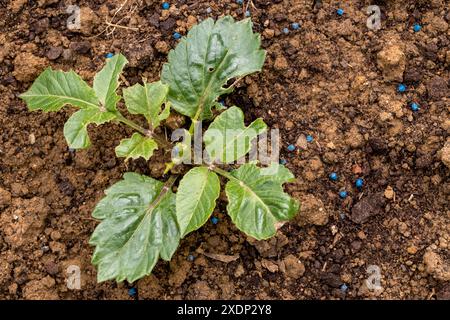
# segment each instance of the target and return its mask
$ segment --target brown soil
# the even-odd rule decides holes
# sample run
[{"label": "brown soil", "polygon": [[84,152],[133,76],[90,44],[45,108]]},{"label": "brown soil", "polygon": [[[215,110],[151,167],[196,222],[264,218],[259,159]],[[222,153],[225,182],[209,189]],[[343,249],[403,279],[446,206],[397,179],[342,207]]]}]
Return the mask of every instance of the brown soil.
[{"label": "brown soil", "polygon": [[[247,238],[232,225],[224,210],[224,202],[217,208],[218,224],[209,223],[183,240],[171,263],[160,262],[151,276],[135,283],[141,299],[354,299],[358,298],[403,299],[449,299],[450,286],[449,231],[450,224],[449,143],[449,122],[450,12],[449,0],[413,1],[375,1],[252,0],[256,8],[250,7],[256,31],[262,33],[263,45],[268,54],[263,72],[246,78],[225,101],[227,105],[236,104],[244,109],[248,121],[260,116],[273,128],[280,128],[283,139],[282,156],[299,179],[286,189],[304,202],[299,218],[281,227],[278,235],[269,241],[257,242]],[[130,86],[145,77],[149,81],[157,80],[168,51],[177,44],[171,36],[174,31],[184,34],[196,21],[225,14],[243,18],[243,9],[233,1],[173,1],[170,11],[162,11],[160,1],[131,0],[114,16],[122,1],[82,0],[82,29],[76,32],[66,29],[67,12],[64,1],[46,0],[0,0],[0,248],[0,299],[128,299],[129,284],[96,283],[96,272],[90,261],[92,250],[87,240],[97,224],[89,215],[105,189],[119,179],[126,170],[159,176],[161,163],[157,155],[150,165],[140,160],[126,164],[114,156],[114,147],[132,131],[113,124],[90,128],[92,145],[87,151],[69,151],[61,130],[72,110],[49,114],[30,112],[18,97],[46,66],[64,70],[73,69],[89,81],[102,66],[106,52],[123,52],[130,62],[124,75]],[[375,32],[366,27],[366,6],[378,3],[382,12],[382,29]],[[71,264],[81,267],[81,290],[71,290],[66,287],[67,269]],[[372,264],[381,268],[381,290],[369,290],[365,281],[370,275],[366,270]],[[285,35],[281,29],[299,21],[301,29]],[[223,262],[201,252],[238,257]],[[396,93],[396,84],[403,79],[408,88],[405,94]],[[357,177],[364,177],[365,185],[360,192],[353,185]],[[422,109],[414,114],[408,107],[410,101],[418,102]],[[328,173],[335,171],[341,177],[336,183],[328,180]],[[105,18],[112,22],[132,29],[106,27]],[[423,30],[414,34],[411,26],[416,22],[422,23]],[[344,200],[339,199],[338,192],[345,188],[350,195]],[[288,152],[286,146],[291,143],[299,146],[295,152]],[[334,12],[340,5],[346,11],[341,18]],[[305,143],[305,133],[315,137],[312,143]],[[195,261],[187,261],[188,254],[194,255]]]}]

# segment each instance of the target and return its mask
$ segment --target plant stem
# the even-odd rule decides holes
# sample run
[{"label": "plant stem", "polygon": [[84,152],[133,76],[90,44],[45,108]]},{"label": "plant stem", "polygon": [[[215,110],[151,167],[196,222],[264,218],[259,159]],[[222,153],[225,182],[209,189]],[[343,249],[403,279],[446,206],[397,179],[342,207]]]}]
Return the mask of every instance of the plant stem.
[{"label": "plant stem", "polygon": [[120,113],[117,113],[117,120],[125,124],[139,132],[145,135],[148,135],[148,130],[142,127],[133,121],[126,118]]},{"label": "plant stem", "polygon": [[156,134],[150,130],[144,128],[133,121],[126,118],[119,112],[117,114],[117,120],[125,124],[146,136],[153,138],[157,143],[159,145],[166,149],[170,149],[171,148],[171,144],[163,138]]},{"label": "plant stem", "polygon": [[170,191],[173,185],[178,177],[177,175],[171,175],[168,180],[164,183],[164,185],[161,190],[161,191],[157,197],[148,208],[148,212],[152,212],[152,211],[162,200],[167,193],[169,191]]},{"label": "plant stem", "polygon": [[220,168],[213,166],[209,166],[208,168],[213,171],[224,177],[225,177],[230,180],[241,181],[230,174],[230,173]]}]

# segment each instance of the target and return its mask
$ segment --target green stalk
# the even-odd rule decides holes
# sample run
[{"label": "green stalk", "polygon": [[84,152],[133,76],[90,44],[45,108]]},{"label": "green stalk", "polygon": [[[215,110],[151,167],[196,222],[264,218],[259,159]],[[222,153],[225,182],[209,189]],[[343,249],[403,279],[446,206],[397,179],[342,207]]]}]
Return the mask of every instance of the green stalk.
[{"label": "green stalk", "polygon": [[230,174],[230,173],[220,168],[213,166],[209,166],[208,168],[213,171],[222,176],[230,180],[233,180],[239,182],[241,181]]},{"label": "green stalk", "polygon": [[159,145],[166,149],[170,149],[172,145],[163,138],[158,135],[151,131],[153,130],[146,129],[139,125],[133,121],[126,118],[119,112],[117,114],[117,120],[132,128],[146,136],[149,137],[153,138],[157,143]]}]

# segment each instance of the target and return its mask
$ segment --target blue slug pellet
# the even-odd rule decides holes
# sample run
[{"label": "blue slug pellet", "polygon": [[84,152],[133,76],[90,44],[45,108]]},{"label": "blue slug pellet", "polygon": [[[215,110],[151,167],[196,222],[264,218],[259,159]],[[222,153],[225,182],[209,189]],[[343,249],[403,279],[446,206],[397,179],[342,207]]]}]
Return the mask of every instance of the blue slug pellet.
[{"label": "blue slug pellet", "polygon": [[219,218],[215,217],[213,217],[212,216],[211,221],[215,226],[219,221]]},{"label": "blue slug pellet", "polygon": [[293,23],[292,24],[291,26],[293,30],[298,30],[300,27],[299,23],[295,23],[297,22]]},{"label": "blue slug pellet", "polygon": [[164,10],[168,10],[170,8],[170,4],[168,2],[164,2],[162,5],[162,7]]},{"label": "blue slug pellet", "polygon": [[295,146],[293,144],[289,144],[291,145],[288,145],[287,150],[292,152],[293,151],[295,150]]},{"label": "blue slug pellet", "polygon": [[338,8],[336,11],[337,15],[342,16],[344,14],[344,10],[342,8]]},{"label": "blue slug pellet", "polygon": [[338,179],[338,177],[337,173],[333,172],[329,175],[330,180],[335,181],[339,180]]},{"label": "blue slug pellet", "polygon": [[345,191],[341,191],[339,192],[339,196],[341,199],[345,199],[347,196],[347,192]]},{"label": "blue slug pellet", "polygon": [[412,104],[411,102],[410,109],[414,112],[415,112],[419,111],[420,107],[417,103],[413,102]]},{"label": "blue slug pellet", "polygon": [[129,296],[135,296],[137,293],[137,289],[133,287],[129,289],[128,292]]},{"label": "blue slug pellet", "polygon": [[313,141],[314,139],[311,135],[307,135],[306,137],[306,141],[309,142],[309,143]]},{"label": "blue slug pellet", "polygon": [[358,178],[355,182],[355,186],[359,189],[363,187],[364,183],[364,180],[362,178]]},{"label": "blue slug pellet", "polygon": [[181,37],[181,36],[178,32],[174,32],[173,34],[173,38],[176,40],[180,39]]},{"label": "blue slug pellet", "polygon": [[402,84],[398,84],[397,89],[398,92],[401,93],[405,92],[407,88],[406,85]]},{"label": "blue slug pellet", "polygon": [[413,25],[413,30],[414,32],[418,32],[422,29],[421,25],[416,23],[416,24]]},{"label": "blue slug pellet", "polygon": [[107,58],[111,58],[115,55],[112,53],[108,53],[104,56]]}]

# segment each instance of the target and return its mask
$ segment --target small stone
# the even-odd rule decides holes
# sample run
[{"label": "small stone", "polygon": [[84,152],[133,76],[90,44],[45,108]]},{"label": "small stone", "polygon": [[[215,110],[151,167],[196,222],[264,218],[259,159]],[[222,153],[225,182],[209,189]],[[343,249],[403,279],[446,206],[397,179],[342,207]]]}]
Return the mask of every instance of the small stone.
[{"label": "small stone", "polygon": [[35,56],[31,53],[27,52],[23,52],[18,54],[15,58],[13,64],[14,62],[14,68],[13,75],[18,81],[27,82],[32,81],[44,70],[47,65],[47,59]]},{"label": "small stone", "polygon": [[263,267],[269,271],[269,272],[273,273],[278,272],[279,268],[277,264],[270,260],[266,259],[262,259],[261,262],[262,267]]},{"label": "small stone", "polygon": [[0,208],[6,207],[10,205],[11,203],[11,193],[8,191],[0,187]]},{"label": "small stone", "polygon": [[46,55],[49,60],[55,60],[60,57],[63,51],[63,48],[61,47],[53,47],[53,46],[47,51]]},{"label": "small stone", "polygon": [[408,253],[413,255],[417,253],[418,250],[417,247],[416,248],[413,244],[411,247],[410,245],[407,249],[407,251]]},{"label": "small stone", "polygon": [[167,54],[169,52],[170,48],[168,44],[164,41],[158,41],[155,46],[156,50],[161,53]]},{"label": "small stone", "polygon": [[284,269],[287,276],[293,278],[293,279],[297,279],[301,277],[304,273],[305,271],[305,267],[301,261],[296,257],[291,254],[282,260],[282,262],[284,265]]},{"label": "small stone", "polygon": [[426,87],[428,96],[431,99],[436,101],[448,96],[449,94],[449,88],[447,82],[444,78],[437,76],[435,76],[426,83]]},{"label": "small stone", "polygon": [[307,195],[300,197],[301,208],[299,213],[296,217],[296,221],[302,226],[303,225],[310,224],[322,226],[327,224],[329,215],[322,201],[312,195]]},{"label": "small stone", "polygon": [[399,233],[403,235],[404,236],[409,236],[408,225],[404,222],[399,222],[398,225],[398,229]]},{"label": "small stone", "polygon": [[268,29],[268,28],[263,31],[263,36],[268,39],[272,39],[274,37],[275,33],[276,32],[272,29]]},{"label": "small stone", "polygon": [[91,43],[88,41],[81,41],[79,42],[72,42],[69,47],[75,52],[79,54],[87,54],[91,49]]},{"label": "small stone", "polygon": [[423,257],[423,261],[426,269],[426,272],[434,277],[435,279],[443,281],[450,281],[450,267],[448,259],[444,259],[446,252],[442,255],[438,252],[429,247]]},{"label": "small stone", "polygon": [[353,206],[352,211],[350,218],[353,222],[360,224],[364,223],[368,220],[373,216],[378,215],[383,213],[383,209],[385,202],[384,197],[379,193],[369,195],[361,199],[358,203]]},{"label": "small stone", "polygon": [[444,146],[440,151],[441,157],[442,162],[450,169],[450,139],[447,139],[447,140]]},{"label": "small stone", "polygon": [[280,55],[275,60],[274,64],[274,68],[279,71],[286,70],[287,70],[289,66],[287,61],[285,57]]},{"label": "small stone", "polygon": [[239,264],[236,269],[234,273],[235,278],[236,277],[239,277],[245,274],[245,270],[242,264]]},{"label": "small stone", "polygon": [[382,50],[377,54],[377,63],[383,74],[385,80],[390,81],[402,81],[405,68],[406,64],[406,56],[401,47],[395,44],[390,43]]},{"label": "small stone", "polygon": [[295,144],[301,149],[305,150],[306,148],[307,150],[307,141],[305,135],[301,134],[297,139]]},{"label": "small stone", "polygon": [[390,186],[389,186],[385,189],[384,194],[384,196],[388,199],[393,199],[395,193],[394,192],[393,188]]}]

